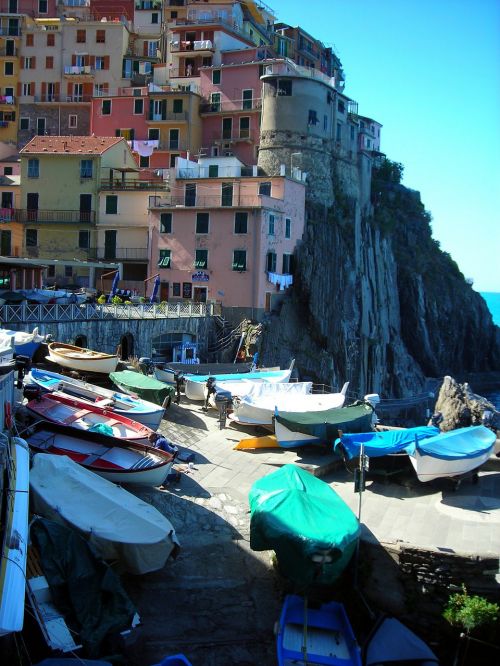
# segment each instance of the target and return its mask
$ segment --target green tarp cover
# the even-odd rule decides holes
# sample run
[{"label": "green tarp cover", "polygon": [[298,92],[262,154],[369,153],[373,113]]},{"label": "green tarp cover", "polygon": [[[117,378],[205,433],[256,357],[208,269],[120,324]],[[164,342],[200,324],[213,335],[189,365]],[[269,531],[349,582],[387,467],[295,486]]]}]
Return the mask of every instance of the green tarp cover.
[{"label": "green tarp cover", "polygon": [[53,521],[37,517],[31,526],[30,531],[32,540],[39,553],[43,571],[49,585],[54,603],[67,622],[78,634],[83,646],[90,657],[99,656],[100,647],[106,635],[130,628],[135,612],[135,608],[124,589],[118,576],[105,562],[95,556],[88,543],[75,531]]},{"label": "green tarp cover", "polygon": [[359,525],[356,516],[329,485],[295,465],[285,465],[280,469],[258,480],[252,485],[249,495],[251,517],[250,526],[250,544],[253,551],[274,550],[282,573],[299,587],[304,589],[311,585],[332,584],[345,568],[354,552],[359,534]]},{"label": "green tarp cover", "polygon": [[110,373],[110,378],[117,387],[127,393],[134,393],[143,399],[158,405],[163,405],[165,399],[172,398],[175,394],[175,388],[155,379],[154,377],[150,377],[141,373],[128,370]]},{"label": "green tarp cover", "polygon": [[332,442],[339,437],[338,431],[353,433],[366,432],[372,430],[372,422],[373,408],[367,402],[362,404],[322,411],[276,413],[275,419],[291,431],[315,436],[324,441]]}]

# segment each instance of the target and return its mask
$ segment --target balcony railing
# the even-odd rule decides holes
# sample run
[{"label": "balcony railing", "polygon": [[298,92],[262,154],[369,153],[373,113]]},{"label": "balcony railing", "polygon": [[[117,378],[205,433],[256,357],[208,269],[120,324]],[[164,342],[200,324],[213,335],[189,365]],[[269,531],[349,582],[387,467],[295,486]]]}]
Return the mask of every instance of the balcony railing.
[{"label": "balcony railing", "polygon": [[98,247],[100,248],[90,248],[88,251],[89,258],[97,260],[110,261],[121,261],[125,260],[134,261],[148,261],[148,257],[149,251],[147,247],[139,248],[112,248],[114,249]]},{"label": "balcony railing", "polygon": [[177,113],[172,112],[160,113],[154,113],[148,114],[147,120],[152,121],[165,121],[184,122],[188,120],[188,113],[185,111]]},{"label": "balcony railing", "polygon": [[135,179],[123,180],[119,178],[109,179],[102,179],[100,185],[100,190],[160,190],[167,189],[168,185],[163,179],[153,179],[149,180]]},{"label": "balcony railing", "polygon": [[195,52],[193,53],[208,52],[213,53],[215,50],[212,40],[204,40],[182,41],[178,39],[172,39],[170,42],[170,50],[172,53],[183,52]]},{"label": "balcony railing", "polygon": [[222,132],[215,133],[211,135],[210,140],[212,142],[215,144],[234,143],[243,142],[251,142],[254,138],[253,134],[249,128],[245,130],[235,131],[230,134],[220,133]]},{"label": "balcony railing", "polygon": [[200,113],[215,113],[237,111],[256,111],[262,109],[262,102],[261,97],[249,100],[240,99],[232,100],[226,100],[219,102],[205,101],[200,106]]},{"label": "balcony railing", "polygon": [[15,221],[28,224],[95,224],[95,211],[65,210],[42,210],[14,209]]},{"label": "balcony railing", "polygon": [[22,32],[21,30],[21,26],[0,25],[0,36],[21,36]]},{"label": "balcony railing", "polygon": [[157,197],[155,201],[150,204],[151,209],[158,208],[221,208],[219,207],[238,208],[258,208],[262,206],[262,201],[259,195],[239,195],[235,192],[231,198],[227,195],[221,196],[221,194],[215,195],[208,195],[192,197],[186,196]]},{"label": "balcony railing", "polygon": [[92,76],[96,70],[89,65],[85,65],[81,66],[64,66],[64,75],[87,75]]}]

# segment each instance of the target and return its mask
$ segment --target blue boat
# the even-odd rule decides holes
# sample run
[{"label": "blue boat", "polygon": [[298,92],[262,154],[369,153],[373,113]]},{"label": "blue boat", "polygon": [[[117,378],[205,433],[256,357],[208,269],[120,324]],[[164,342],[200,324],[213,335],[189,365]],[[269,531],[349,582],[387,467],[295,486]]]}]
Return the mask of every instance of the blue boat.
[{"label": "blue boat", "polygon": [[186,657],[182,654],[176,654],[178,655],[169,656],[165,657],[159,664],[153,666],[192,666],[190,661],[188,661]]},{"label": "blue boat", "polygon": [[408,447],[423,439],[436,436],[440,433],[439,428],[432,426],[423,426],[405,429],[401,428],[393,429],[385,431],[376,431],[361,433],[344,433],[341,437],[336,439],[334,445],[335,452],[344,454],[350,459],[359,456],[363,445],[364,454],[370,457],[377,457],[399,453],[406,453]]},{"label": "blue boat", "polygon": [[311,665],[340,666],[361,666],[361,653],[344,607],[341,603],[333,601],[322,605],[317,609],[308,607],[307,599],[296,595],[288,595],[285,599],[277,629],[277,654],[279,666],[307,666]]}]

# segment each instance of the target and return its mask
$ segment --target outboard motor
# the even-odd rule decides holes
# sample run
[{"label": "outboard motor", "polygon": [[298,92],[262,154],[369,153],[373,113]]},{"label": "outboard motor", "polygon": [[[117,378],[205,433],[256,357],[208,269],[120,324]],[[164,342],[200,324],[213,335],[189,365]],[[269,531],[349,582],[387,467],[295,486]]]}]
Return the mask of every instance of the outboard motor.
[{"label": "outboard motor", "polygon": [[16,389],[22,389],[23,385],[23,380],[24,376],[28,373],[31,367],[31,359],[29,356],[21,355],[16,355],[15,360],[15,367],[18,373],[17,378]]},{"label": "outboard motor", "polygon": [[153,367],[153,363],[151,358],[147,357],[142,357],[140,358],[139,359],[139,367],[141,371],[144,375],[148,375],[151,374]]},{"label": "outboard motor", "polygon": [[42,393],[41,388],[38,386],[33,384],[29,384],[24,387],[23,393],[23,397],[30,401],[35,399],[40,400]]},{"label": "outboard motor", "polygon": [[225,427],[227,418],[228,409],[232,403],[232,395],[230,391],[224,390],[217,390],[215,393],[215,403],[217,408],[219,412],[219,428],[222,429]]},{"label": "outboard motor", "polygon": [[216,393],[216,377],[209,377],[206,383],[205,396],[205,400],[203,408],[203,412],[208,410],[209,400],[211,395]]},{"label": "outboard motor", "polygon": [[178,372],[174,373],[174,378],[176,390],[176,397],[175,401],[178,406],[180,403],[180,394],[181,388],[184,382],[184,374],[181,372]]}]

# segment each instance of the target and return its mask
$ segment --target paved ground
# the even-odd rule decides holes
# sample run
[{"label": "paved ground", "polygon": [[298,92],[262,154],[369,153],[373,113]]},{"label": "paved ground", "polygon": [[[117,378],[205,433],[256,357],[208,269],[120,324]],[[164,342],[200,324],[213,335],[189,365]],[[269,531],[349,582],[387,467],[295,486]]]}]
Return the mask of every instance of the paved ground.
[{"label": "paved ground", "polygon": [[[127,577],[123,580],[143,619],[142,639],[130,653],[130,666],[146,666],[160,662],[165,655],[183,652],[195,666],[270,666],[276,663],[273,627],[278,616],[284,594],[289,591],[272,566],[269,553],[253,553],[249,546],[248,491],[255,480],[286,463],[294,462],[320,474],[327,472],[323,477],[358,514],[359,494],[354,492],[352,476],[343,468],[331,471],[332,458],[315,450],[298,452],[279,450],[237,451],[232,448],[244,437],[259,435],[264,433],[228,426],[220,431],[216,411],[202,412],[201,403],[190,403],[183,397],[181,404],[171,406],[161,428],[169,438],[196,454],[192,470],[185,464],[177,466],[183,470],[180,482],[171,484],[165,489],[136,490],[137,494],[166,514],[176,528],[181,544],[180,556],[159,572],[138,578]],[[416,545],[446,548],[462,553],[489,554],[500,552],[500,464],[481,473],[478,485],[465,481],[455,492],[450,485],[430,486],[419,483],[411,469],[398,474],[398,484],[389,476],[371,473],[362,497],[361,520],[364,525],[363,538],[389,543],[401,541]]]}]

